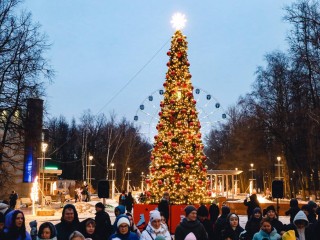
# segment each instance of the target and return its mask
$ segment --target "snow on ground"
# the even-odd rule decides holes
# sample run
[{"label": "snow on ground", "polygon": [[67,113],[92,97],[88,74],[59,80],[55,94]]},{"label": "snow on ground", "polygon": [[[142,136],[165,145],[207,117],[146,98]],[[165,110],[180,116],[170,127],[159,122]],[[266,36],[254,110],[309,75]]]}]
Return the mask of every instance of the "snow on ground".
[{"label": "snow on ground", "polygon": [[[32,216],[32,207],[26,208],[20,208],[25,213],[26,221],[26,226],[28,231],[30,230],[29,223],[30,221],[37,220],[38,226],[44,222],[48,221],[56,224],[60,221],[62,213],[62,208],[60,207],[60,203],[53,202],[47,209],[55,209],[55,216]],[[92,201],[88,202],[80,202],[74,203],[74,201],[66,202],[72,204],[76,207],[79,217],[80,221],[81,221],[87,218],[95,218],[95,204],[101,200],[95,196],[92,196]],[[117,201],[110,199],[106,199],[106,206],[107,204],[106,210],[110,216],[112,223],[114,222],[115,218],[114,212],[114,208],[118,205]],[[247,221],[247,215],[240,215],[240,225],[244,228]],[[289,216],[280,216],[279,220],[285,224],[289,224]],[[269,203],[274,203],[273,201]]]}]

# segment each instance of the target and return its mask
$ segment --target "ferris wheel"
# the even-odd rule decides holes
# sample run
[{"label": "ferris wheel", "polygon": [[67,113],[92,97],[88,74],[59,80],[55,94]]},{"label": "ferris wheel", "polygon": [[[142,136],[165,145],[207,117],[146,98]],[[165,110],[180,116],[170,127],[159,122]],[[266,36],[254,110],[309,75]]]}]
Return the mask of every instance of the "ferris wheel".
[{"label": "ferris wheel", "polygon": [[[203,140],[209,132],[213,129],[219,129],[222,124],[226,122],[227,116],[226,112],[221,105],[218,100],[206,91],[198,87],[194,87],[193,92],[194,98],[197,102],[196,104],[196,108],[198,112],[198,118],[200,122],[201,126],[201,132]],[[134,117],[134,121],[136,126],[140,128],[140,133],[145,139],[151,143],[155,142],[154,141],[154,137],[157,133],[156,127],[158,122],[160,118],[158,114],[160,111],[160,101],[163,100],[164,89],[160,89],[153,92],[147,97],[143,101],[138,108]]]}]

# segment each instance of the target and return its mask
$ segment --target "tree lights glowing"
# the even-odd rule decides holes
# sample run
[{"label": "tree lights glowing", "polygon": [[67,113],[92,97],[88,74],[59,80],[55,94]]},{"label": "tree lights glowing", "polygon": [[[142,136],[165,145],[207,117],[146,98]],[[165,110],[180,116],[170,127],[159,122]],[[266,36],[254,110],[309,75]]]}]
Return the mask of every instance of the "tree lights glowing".
[{"label": "tree lights glowing", "polygon": [[185,27],[187,20],[184,14],[177,12],[179,13],[175,13],[172,17],[171,21],[172,27],[176,30],[181,30]]},{"label": "tree lights glowing", "polygon": [[[204,202],[206,197],[212,194],[207,191],[207,173],[207,167],[205,164],[206,157],[203,152],[204,145],[202,143],[200,129],[201,128],[196,107],[196,101],[193,95],[193,87],[191,81],[191,75],[189,71],[189,64],[187,56],[187,43],[186,38],[179,29],[172,38],[170,51],[166,53],[170,58],[167,64],[168,68],[163,86],[165,87],[164,98],[160,105],[161,109],[159,113],[160,120],[157,125],[158,135],[154,136],[155,139],[154,146],[151,156],[150,171],[150,176],[146,180],[150,191],[146,193],[150,203],[155,203],[159,202],[164,192],[169,192],[171,204],[191,204]],[[184,20],[174,25],[182,27],[181,22],[184,24],[186,20]],[[185,19],[180,15],[173,19]]]}]

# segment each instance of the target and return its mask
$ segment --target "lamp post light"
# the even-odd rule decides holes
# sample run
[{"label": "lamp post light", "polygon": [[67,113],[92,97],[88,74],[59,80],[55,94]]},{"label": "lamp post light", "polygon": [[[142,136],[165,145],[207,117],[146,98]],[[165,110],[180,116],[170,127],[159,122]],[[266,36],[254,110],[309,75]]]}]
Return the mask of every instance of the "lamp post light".
[{"label": "lamp post light", "polygon": [[279,155],[277,158],[277,164],[274,165],[278,167],[278,175],[277,179],[280,180],[281,180],[281,166],[284,166],[279,162],[281,162],[281,158]]},{"label": "lamp post light", "polygon": [[92,161],[94,157],[91,155],[90,154],[88,158],[87,169],[87,177],[88,191],[89,193],[88,194],[92,193],[91,192],[92,178],[93,180],[92,176],[91,172],[92,172],[91,166],[92,167],[96,165],[92,165]]},{"label": "lamp post light", "polygon": [[293,171],[292,174],[293,172],[292,179],[292,186],[293,196],[291,197],[295,198],[296,197],[295,188],[295,172],[293,169]]},{"label": "lamp post light", "polygon": [[129,170],[131,170],[129,166],[127,169],[126,175],[127,173],[128,178],[127,179],[127,192],[130,192],[130,175],[131,171]]},{"label": "lamp post light", "polygon": [[112,199],[114,198],[115,194],[115,186],[116,172],[115,165],[116,164],[112,163],[111,162],[109,171],[111,171],[111,180],[108,181],[111,181],[111,195]]},{"label": "lamp post light", "polygon": [[254,187],[254,179],[255,181],[254,177],[254,173],[255,169],[254,168],[253,169],[254,165],[252,162],[250,165],[251,168],[248,170],[251,171],[251,179],[249,179],[250,183],[249,191],[251,195],[252,194]]},{"label": "lamp post light", "polygon": [[144,192],[144,181],[145,177],[144,172],[141,172],[141,191]]},{"label": "lamp post light", "polygon": [[44,193],[45,189],[44,184],[45,186],[45,158],[46,160],[45,156],[48,145],[47,143],[43,142],[41,144],[42,157],[41,160],[42,179],[41,188],[41,208],[43,208],[45,203],[45,195]]}]

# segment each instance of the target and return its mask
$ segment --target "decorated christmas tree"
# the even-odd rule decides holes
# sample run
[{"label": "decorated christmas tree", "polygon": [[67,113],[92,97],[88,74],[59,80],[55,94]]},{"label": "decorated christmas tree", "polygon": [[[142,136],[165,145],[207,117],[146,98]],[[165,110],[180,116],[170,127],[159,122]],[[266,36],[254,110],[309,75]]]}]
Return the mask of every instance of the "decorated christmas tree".
[{"label": "decorated christmas tree", "polygon": [[157,125],[158,134],[154,137],[155,141],[153,150],[151,155],[150,172],[149,178],[146,181],[149,187],[149,202],[154,203],[159,202],[164,192],[170,193],[170,201],[174,204],[193,204],[203,202],[208,194],[207,189],[207,168],[205,164],[206,157],[203,152],[204,147],[201,138],[200,128],[201,128],[196,107],[196,101],[193,95],[193,87],[191,81],[191,75],[189,71],[190,62],[188,61],[186,36],[183,35],[181,30],[177,30],[174,34],[172,38],[170,51],[166,52],[170,59],[167,64],[168,68],[164,85],[164,98],[160,104],[159,121]]}]

